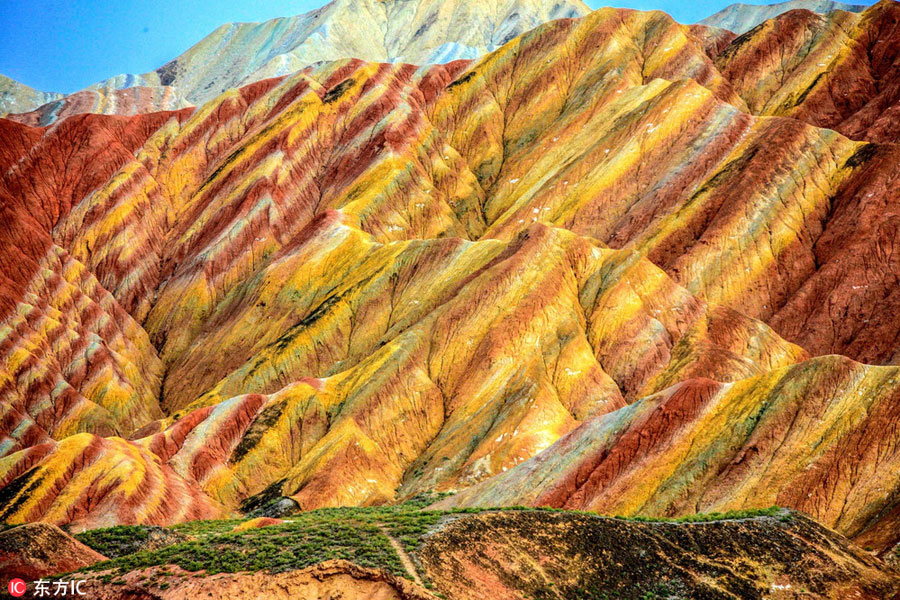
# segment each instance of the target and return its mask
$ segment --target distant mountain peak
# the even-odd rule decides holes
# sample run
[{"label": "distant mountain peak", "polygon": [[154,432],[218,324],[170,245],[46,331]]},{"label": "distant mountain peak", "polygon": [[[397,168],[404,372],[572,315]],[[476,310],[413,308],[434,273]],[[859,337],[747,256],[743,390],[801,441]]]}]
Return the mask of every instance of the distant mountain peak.
[{"label": "distant mountain peak", "polygon": [[347,58],[358,58],[375,62],[406,62],[421,64],[477,57],[545,22],[560,18],[583,16],[592,10],[581,0],[497,0],[475,3],[457,0],[334,0],[320,8],[304,14],[256,23],[234,23],[223,25],[175,59],[144,77],[159,85],[174,85],[192,102],[201,104],[225,90],[268,77],[282,75],[319,62]]},{"label": "distant mountain peak", "polygon": [[835,10],[841,10],[849,12],[862,12],[869,6],[863,5],[847,4],[830,0],[790,0],[782,3],[762,5],[739,3],[732,4],[699,22],[699,24],[717,27],[729,30],[738,34],[744,33],[761,23],[778,15],[791,10],[802,9],[821,14],[825,14]]},{"label": "distant mountain peak", "polygon": [[0,74],[0,116],[10,113],[28,112],[44,104],[63,98],[62,94],[51,92],[44,92],[37,90],[4,75]]},{"label": "distant mountain peak", "polygon": [[[554,19],[582,16],[592,11],[582,0],[492,0],[476,3],[459,0],[335,0],[305,14],[254,22],[224,23],[185,52],[154,71],[142,74],[119,74],[69,96],[40,92],[6,78],[0,79],[0,113],[35,113],[17,119],[25,123],[48,125],[62,115],[89,112],[121,114],[170,110],[207,102],[223,92],[264,79],[291,74],[311,65],[346,58],[358,58],[373,62],[444,63],[459,59],[476,59],[541,24]],[[147,88],[124,93],[115,90]]]}]

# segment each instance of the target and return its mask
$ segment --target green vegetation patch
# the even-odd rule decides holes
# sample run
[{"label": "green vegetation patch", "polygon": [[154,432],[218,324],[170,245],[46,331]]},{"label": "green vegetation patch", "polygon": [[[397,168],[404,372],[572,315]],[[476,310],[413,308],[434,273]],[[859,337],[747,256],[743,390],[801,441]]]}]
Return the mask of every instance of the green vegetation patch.
[{"label": "green vegetation patch", "polygon": [[735,510],[725,512],[699,513],[676,518],[668,518],[646,517],[641,516],[625,517],[617,516],[614,518],[625,520],[639,522],[697,523],[709,522],[727,520],[748,519],[762,517],[780,517],[785,520],[790,518],[790,512],[778,506],[773,506],[768,508],[760,509]]},{"label": "green vegetation patch", "polygon": [[[174,526],[169,529],[192,539],[159,549],[128,554],[89,567],[94,571],[111,571],[103,576],[110,580],[130,571],[165,565],[176,565],[185,571],[205,574],[266,571],[275,573],[301,569],[332,559],[343,559],[364,567],[382,569],[395,575],[412,579],[412,575],[406,571],[388,536],[398,541],[406,552],[415,557],[426,535],[448,516],[493,511],[558,511],[554,509],[521,507],[456,509],[448,511],[425,510],[441,496],[427,494],[395,506],[322,509],[300,513],[286,518],[284,523],[240,532],[231,531],[244,520],[195,521]],[[86,532],[77,536],[81,541],[108,555],[147,533],[139,527],[116,527]],[[667,520],[636,517],[635,521],[699,522],[788,514],[776,507],[768,509],[699,515]]]},{"label": "green vegetation patch", "polygon": [[110,528],[93,530],[75,534],[76,539],[95,550],[110,558],[117,558],[143,551],[156,549],[175,544],[186,540],[187,536],[167,528],[155,526],[132,525],[134,526],[118,526]]},{"label": "green vegetation patch", "polygon": [[107,557],[114,558],[133,553],[140,550],[142,545],[149,540],[151,528],[146,526],[132,525],[123,525],[104,529],[91,530],[74,535],[77,540]]},{"label": "green vegetation patch", "polygon": [[[237,532],[231,532],[243,520],[197,521],[174,526],[171,530],[194,539],[157,550],[138,552],[93,565],[90,570],[99,571],[111,570],[115,575],[145,568],[172,564],[191,572],[219,573],[252,572],[263,570],[275,573],[305,568],[331,559],[343,559],[364,567],[378,568],[399,576],[413,578],[406,571],[386,532],[397,539],[410,551],[418,547],[424,534],[447,513],[440,511],[426,511],[422,508],[440,498],[431,495],[418,497],[404,504],[384,507],[323,509],[301,513],[286,519],[283,524]],[[100,546],[100,541],[107,541],[110,546],[120,543],[121,538],[137,533],[132,528],[113,528],[88,532],[93,542]]]},{"label": "green vegetation patch", "polygon": [[157,550],[140,552],[95,565],[90,570],[112,570],[119,574],[154,566],[176,565],[187,571],[203,571],[207,574],[246,572],[267,570],[274,573],[304,568],[330,559],[343,559],[365,567],[377,567],[401,576],[406,574],[387,537],[374,525],[352,520],[322,519],[316,522],[305,518],[301,521],[236,533],[208,533],[195,540],[180,543]]}]

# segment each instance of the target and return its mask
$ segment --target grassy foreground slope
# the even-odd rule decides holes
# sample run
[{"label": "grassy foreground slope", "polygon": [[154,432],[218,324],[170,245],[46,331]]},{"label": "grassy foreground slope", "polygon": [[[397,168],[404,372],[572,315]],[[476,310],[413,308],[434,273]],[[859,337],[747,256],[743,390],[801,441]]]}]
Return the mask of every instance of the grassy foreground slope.
[{"label": "grassy foreground slope", "polygon": [[[248,594],[282,598],[268,587],[274,586],[300,598],[315,597],[328,582],[346,598],[361,598],[377,589],[391,598],[555,598],[629,599],[682,598],[890,598],[900,591],[900,577],[880,560],[801,514],[778,508],[662,520],[610,518],[581,512],[526,508],[430,510],[425,507],[435,497],[421,496],[408,503],[387,507],[323,509],[295,514],[283,520],[269,519],[199,521],[173,526],[171,532],[188,540],[155,550],[139,551],[93,565],[85,573],[95,597],[175,598],[199,596],[207,589],[237,597]],[[116,549],[147,537],[147,526],[126,526],[80,533],[78,539],[96,550],[115,555]]]}]

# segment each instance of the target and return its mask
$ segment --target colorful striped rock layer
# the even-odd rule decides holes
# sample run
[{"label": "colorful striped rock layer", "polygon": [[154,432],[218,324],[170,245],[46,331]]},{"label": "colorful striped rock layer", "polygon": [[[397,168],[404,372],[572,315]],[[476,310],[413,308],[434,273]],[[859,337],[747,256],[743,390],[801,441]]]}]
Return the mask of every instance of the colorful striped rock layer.
[{"label": "colorful striped rock layer", "polygon": [[451,0],[334,0],[319,9],[296,16],[272,19],[261,23],[229,23],[221,26],[183,53],[158,69],[144,74],[121,74],[69,95],[39,92],[0,74],[0,115],[19,112],[9,117],[30,125],[45,126],[70,115],[83,113],[129,115],[177,109],[207,102],[226,90],[268,78],[286,75],[320,62],[356,57],[375,62],[444,63],[463,58],[476,58],[548,20],[586,15],[591,9],[580,0],[493,0],[486,2]]},{"label": "colorful striped rock layer", "polygon": [[[342,59],[227,91],[201,107],[131,116],[75,115],[44,129],[0,119],[0,456],[0,519],[13,523],[44,521],[82,529],[118,523],[163,524],[228,515],[286,497],[301,509],[391,503],[425,491],[460,491],[450,505],[526,503],[655,516],[782,504],[805,511],[860,542],[882,550],[900,541],[897,469],[900,444],[900,285],[900,147],[891,144],[888,107],[863,136],[818,128],[813,91],[789,110],[768,110],[758,94],[788,93],[759,83],[775,78],[777,46],[763,40],[770,32],[832,44],[801,32],[841,21],[843,56],[858,56],[889,105],[900,33],[889,26],[898,5],[883,2],[856,17],[791,12],[736,39],[708,28],[680,26],[663,13],[607,9],[542,25],[478,60],[423,67]],[[806,77],[800,52],[794,77],[781,70],[787,88]],[[835,86],[853,62],[837,61]]]},{"label": "colorful striped rock layer", "polygon": [[70,116],[85,113],[115,115],[131,115],[180,109],[193,106],[179,95],[175,89],[167,86],[146,87],[136,86],[122,89],[105,87],[80,91],[42,105],[34,110],[20,114],[10,114],[5,118],[33,126],[46,126]]},{"label": "colorful striped rock layer", "polygon": [[269,77],[282,76],[320,62],[348,58],[358,58],[375,62],[409,62],[419,64],[443,63],[462,58],[476,58],[550,19],[584,16],[591,9],[580,0],[489,0],[482,2],[458,0],[334,0],[320,8],[297,16],[274,19],[259,23],[229,23],[221,26],[181,55],[154,71],[137,76],[143,85],[175,86],[191,101],[199,104],[210,100],[223,91]]}]

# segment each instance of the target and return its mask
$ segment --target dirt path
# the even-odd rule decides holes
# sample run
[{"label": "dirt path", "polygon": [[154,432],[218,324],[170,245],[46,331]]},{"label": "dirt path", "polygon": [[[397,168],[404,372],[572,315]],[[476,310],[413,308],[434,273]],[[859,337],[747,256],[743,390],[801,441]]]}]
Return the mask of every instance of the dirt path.
[{"label": "dirt path", "polygon": [[419,575],[411,558],[407,553],[400,542],[390,534],[386,527],[379,525],[378,527],[387,538],[397,553],[404,567],[418,585],[424,587],[424,584]]}]

